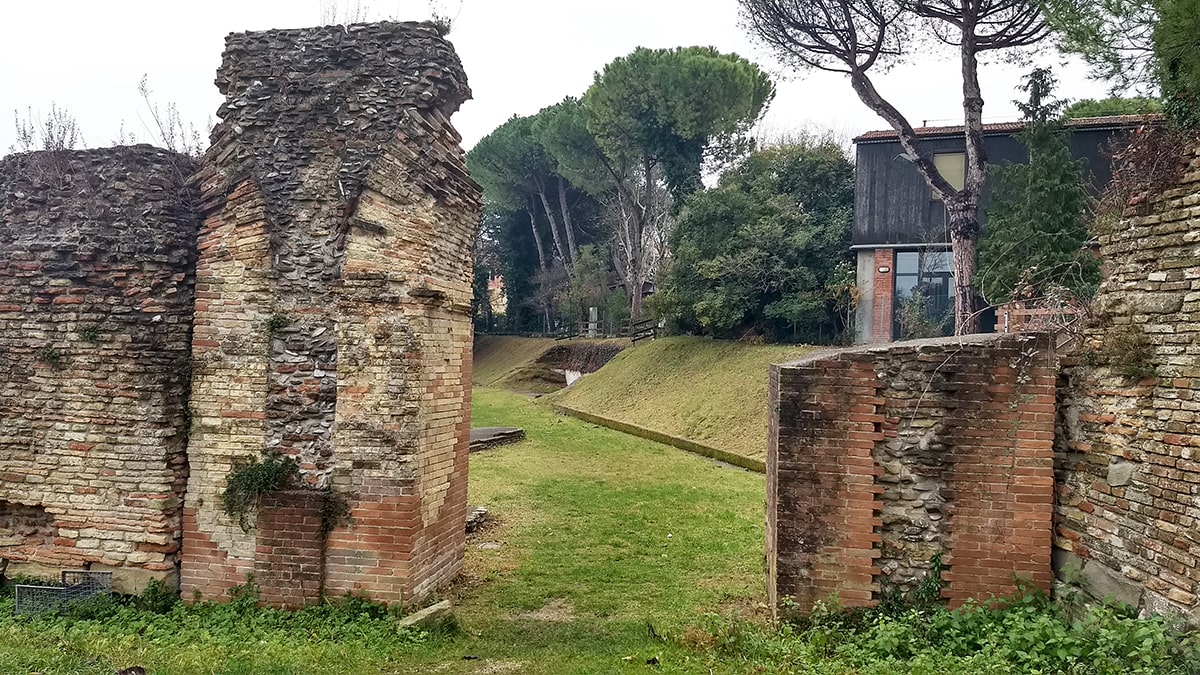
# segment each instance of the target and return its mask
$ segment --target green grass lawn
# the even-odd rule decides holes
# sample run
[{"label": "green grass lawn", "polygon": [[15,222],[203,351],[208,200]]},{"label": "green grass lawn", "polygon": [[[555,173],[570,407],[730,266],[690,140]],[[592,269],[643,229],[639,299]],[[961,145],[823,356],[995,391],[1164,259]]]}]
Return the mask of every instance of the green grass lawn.
[{"label": "green grass lawn", "polygon": [[781,345],[751,345],[737,342],[685,337],[675,337],[641,343],[622,352],[595,374],[584,378],[567,390],[555,395],[555,401],[572,408],[687,439],[746,457],[763,460],[766,453],[768,368],[770,364],[790,361],[812,351],[812,347]]},{"label": "green grass lawn", "polygon": [[713,655],[686,649],[675,639],[712,612],[750,616],[762,600],[763,476],[723,467],[678,450],[572,420],[513,393],[482,389],[474,397],[474,425],[524,427],[528,440],[471,456],[470,503],[491,509],[491,523],[469,541],[464,578],[446,593],[456,601],[460,633],[422,636],[396,633],[390,618],[338,610],[330,617],[235,611],[228,606],[179,609],[164,617],[128,609],[102,620],[19,620],[10,617],[11,601],[0,600],[0,673],[111,673],[120,666],[143,665],[152,673],[570,673],[650,672],[646,660],[659,659],[652,672],[708,673]]}]

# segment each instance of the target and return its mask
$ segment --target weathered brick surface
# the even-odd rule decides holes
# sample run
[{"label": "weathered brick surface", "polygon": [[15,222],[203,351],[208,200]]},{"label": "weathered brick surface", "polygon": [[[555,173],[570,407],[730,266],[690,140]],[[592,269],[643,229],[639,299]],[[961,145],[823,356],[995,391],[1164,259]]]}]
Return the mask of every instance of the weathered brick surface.
[{"label": "weathered brick surface", "polygon": [[185,539],[182,576],[185,592],[217,597],[272,549],[261,528],[247,534],[220,511],[217,498],[235,457],[274,449],[296,458],[310,487],[331,487],[350,501],[351,525],[335,529],[324,542],[323,587],[328,592],[360,591],[387,602],[416,602],[457,573],[463,551],[469,425],[471,250],[478,210],[479,190],[466,173],[457,136],[448,118],[469,95],[456,55],[432,27],[419,24],[377,24],[231,35],[217,84],[227,96],[204,170],[195,178],[204,193],[194,348],[192,479],[189,485],[188,530]]},{"label": "weathered brick surface", "polygon": [[[1057,443],[1058,483],[1056,543],[1060,567],[1082,567],[1085,589],[1098,596],[1113,596],[1152,613],[1179,612],[1200,625],[1200,318],[1200,158],[1197,154],[1179,184],[1136,207],[1100,241],[1105,275],[1094,309],[1097,319],[1079,353],[1064,361],[1059,394],[1060,411]],[[1123,356],[1112,348],[1113,335],[1141,335],[1156,376],[1138,380],[1120,374]]]},{"label": "weathered brick surface", "polygon": [[836,594],[844,606],[872,606],[891,588],[909,592],[920,582],[937,553],[946,566],[944,595],[953,603],[1011,592],[1016,575],[1048,590],[1051,582],[1050,539],[1053,497],[1054,349],[1044,336],[980,336],[906,343],[820,354],[798,362],[771,368],[772,419],[768,456],[768,587],[773,606],[788,595],[803,609]]},{"label": "weathered brick surface", "polygon": [[324,574],[324,534],[322,530],[322,510],[327,498],[326,492],[310,490],[292,490],[274,493],[264,497],[258,506],[256,514],[257,541],[254,568],[255,583],[260,587],[260,600],[274,606],[293,608],[320,601]]},{"label": "weathered brick surface", "polygon": [[82,151],[42,152],[11,156],[0,161],[0,556],[13,562],[9,574],[23,565],[41,572],[84,565],[114,568],[119,589],[135,591],[147,578],[173,575],[182,527],[181,501],[187,478],[186,411],[197,220],[195,191],[184,184],[195,168],[189,159],[145,145]]}]

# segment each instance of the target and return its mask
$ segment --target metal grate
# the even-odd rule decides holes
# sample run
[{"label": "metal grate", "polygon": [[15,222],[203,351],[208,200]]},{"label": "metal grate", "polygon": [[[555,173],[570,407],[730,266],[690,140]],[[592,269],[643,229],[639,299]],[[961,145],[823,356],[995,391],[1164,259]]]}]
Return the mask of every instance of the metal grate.
[{"label": "metal grate", "polygon": [[61,573],[61,585],[57,586],[20,584],[15,586],[15,614],[34,614],[57,609],[102,595],[111,593],[112,585],[112,572],[106,572],[83,570],[68,570]]}]

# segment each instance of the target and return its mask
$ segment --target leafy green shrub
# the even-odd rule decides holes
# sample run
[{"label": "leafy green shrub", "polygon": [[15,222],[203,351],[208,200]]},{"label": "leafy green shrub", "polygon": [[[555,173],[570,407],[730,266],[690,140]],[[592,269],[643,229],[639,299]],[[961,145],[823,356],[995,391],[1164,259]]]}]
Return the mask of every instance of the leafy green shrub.
[{"label": "leafy green shrub", "polygon": [[899,306],[898,319],[900,326],[900,339],[909,340],[941,337],[947,334],[953,315],[949,313],[937,317],[930,309],[930,301],[924,292],[915,289],[910,296],[900,301]]},{"label": "leafy green shrub", "polygon": [[165,614],[170,612],[179,601],[178,594],[157,579],[152,579],[138,597],[135,604],[140,610],[158,614]]}]

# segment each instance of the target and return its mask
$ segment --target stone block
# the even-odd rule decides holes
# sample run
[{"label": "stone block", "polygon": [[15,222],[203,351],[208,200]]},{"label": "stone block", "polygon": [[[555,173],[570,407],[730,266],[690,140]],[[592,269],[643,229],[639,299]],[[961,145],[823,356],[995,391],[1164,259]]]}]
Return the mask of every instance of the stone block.
[{"label": "stone block", "polygon": [[1090,560],[1083,566],[1084,591],[1095,599],[1106,601],[1116,601],[1134,608],[1139,608],[1141,604],[1143,589],[1142,585],[1133,581],[1121,574],[1094,560]]}]

